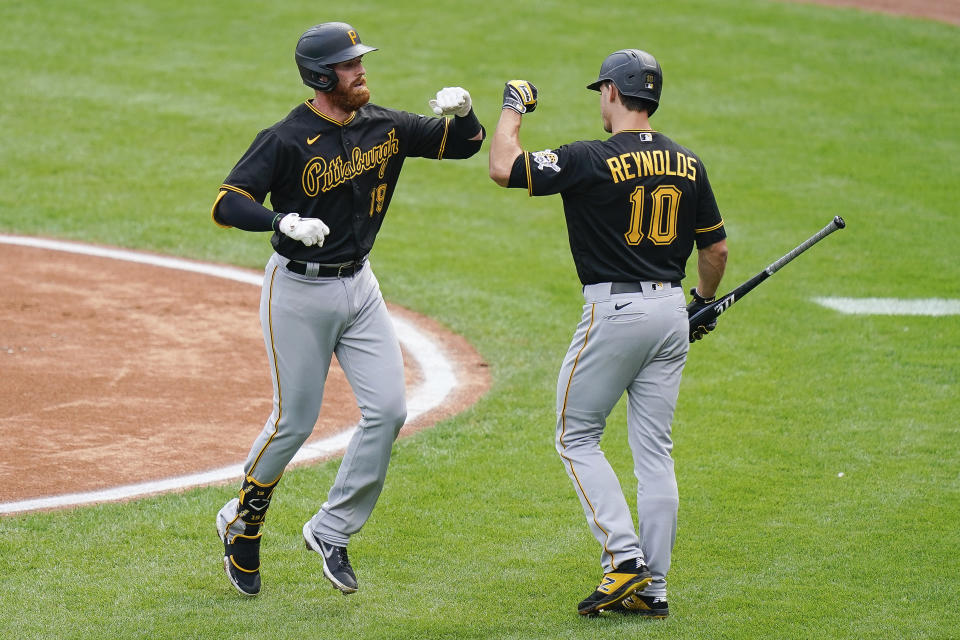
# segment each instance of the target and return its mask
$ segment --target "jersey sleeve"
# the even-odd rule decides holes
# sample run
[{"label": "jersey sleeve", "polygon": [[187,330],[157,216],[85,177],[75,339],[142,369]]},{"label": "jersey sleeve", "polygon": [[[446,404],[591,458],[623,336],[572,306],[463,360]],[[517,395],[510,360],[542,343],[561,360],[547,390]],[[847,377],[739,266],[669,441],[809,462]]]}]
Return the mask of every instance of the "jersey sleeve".
[{"label": "jersey sleeve", "polygon": [[553,195],[575,187],[588,177],[582,168],[586,164],[582,161],[585,150],[582,145],[576,143],[568,145],[564,145],[554,150],[549,149],[533,152],[524,151],[515,159],[510,178],[507,186],[513,188],[527,188],[529,196]]},{"label": "jersey sleeve", "polygon": [[260,132],[226,178],[221,189],[233,191],[262,204],[268,193],[272,191],[275,183],[275,176],[282,175],[286,169],[284,165],[281,140],[273,131],[268,129]]},{"label": "jersey sleeve", "polygon": [[479,123],[471,127],[476,118],[442,118],[430,117],[399,111],[397,115],[399,122],[409,141],[406,156],[438,159],[462,159],[472,157],[482,147],[482,140],[468,140],[478,132]]},{"label": "jersey sleeve", "polygon": [[697,178],[699,198],[696,214],[695,231],[695,242],[699,250],[726,238],[723,221],[705,168],[701,160]]}]

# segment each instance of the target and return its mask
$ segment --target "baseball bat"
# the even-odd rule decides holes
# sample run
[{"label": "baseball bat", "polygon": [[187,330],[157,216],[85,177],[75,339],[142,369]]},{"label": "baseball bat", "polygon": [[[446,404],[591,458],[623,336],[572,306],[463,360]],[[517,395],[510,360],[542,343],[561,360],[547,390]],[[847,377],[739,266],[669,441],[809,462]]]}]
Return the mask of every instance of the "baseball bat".
[{"label": "baseball bat", "polygon": [[689,318],[689,325],[691,333],[696,327],[708,324],[761,283],[812,246],[836,230],[843,229],[846,225],[841,216],[835,216],[831,222],[818,232],[754,276],[723,296],[708,305]]}]

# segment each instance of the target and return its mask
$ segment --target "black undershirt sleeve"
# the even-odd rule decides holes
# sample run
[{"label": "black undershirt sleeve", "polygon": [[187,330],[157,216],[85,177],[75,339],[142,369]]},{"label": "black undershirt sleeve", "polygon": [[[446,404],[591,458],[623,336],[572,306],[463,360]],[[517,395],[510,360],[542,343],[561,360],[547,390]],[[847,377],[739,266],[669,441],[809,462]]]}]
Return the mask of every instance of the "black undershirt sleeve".
[{"label": "black undershirt sleeve", "polygon": [[[470,157],[477,153],[481,147],[485,132],[474,111],[472,109],[465,117],[455,116],[450,123],[446,148],[443,153],[443,157],[453,159],[461,159]],[[470,140],[479,133],[483,134],[479,140]]]},{"label": "black undershirt sleeve", "polygon": [[275,231],[277,223],[287,214],[274,212],[253,200],[233,191],[225,190],[224,194],[218,201],[213,213],[215,221],[222,225],[249,231]]},{"label": "black undershirt sleeve", "polygon": [[451,132],[457,137],[465,139],[469,139],[484,130],[477,117],[473,109],[465,116],[455,116],[451,126]]}]

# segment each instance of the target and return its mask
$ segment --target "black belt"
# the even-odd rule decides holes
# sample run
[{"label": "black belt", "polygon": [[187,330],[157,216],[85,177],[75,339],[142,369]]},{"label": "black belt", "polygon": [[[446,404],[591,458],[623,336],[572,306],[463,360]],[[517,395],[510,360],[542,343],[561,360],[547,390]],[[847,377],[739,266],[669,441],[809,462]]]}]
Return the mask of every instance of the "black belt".
[{"label": "black belt", "polygon": [[[611,295],[615,294],[634,293],[642,292],[642,286],[640,282],[611,282],[610,293]],[[678,288],[682,286],[677,282],[669,282],[667,283],[662,283],[665,289],[668,286],[672,288]]]},{"label": "black belt", "polygon": [[[317,265],[316,277],[346,277],[351,276],[362,269],[365,263],[365,259],[358,260],[340,264],[326,265]],[[290,260],[286,266],[287,270],[302,275],[306,275],[307,271],[308,263]]]}]

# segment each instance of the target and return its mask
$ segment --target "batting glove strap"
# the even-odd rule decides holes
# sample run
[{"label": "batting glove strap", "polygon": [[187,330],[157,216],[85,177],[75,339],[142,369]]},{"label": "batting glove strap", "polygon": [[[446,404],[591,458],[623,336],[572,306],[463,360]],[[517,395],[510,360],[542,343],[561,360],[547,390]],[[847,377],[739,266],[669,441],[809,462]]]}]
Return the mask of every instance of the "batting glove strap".
[{"label": "batting glove strap", "polygon": [[503,109],[510,109],[522,114],[534,111],[537,105],[537,100],[538,92],[535,86],[530,82],[523,80],[511,80],[505,84],[503,96]]},{"label": "batting glove strap", "polygon": [[288,213],[284,215],[276,222],[277,226],[277,230],[286,235],[291,236],[294,232],[300,220],[300,217],[298,213]]},{"label": "batting glove strap", "polygon": [[716,300],[715,296],[708,298],[701,296],[695,286],[694,288],[691,289],[691,295],[693,299],[701,305],[705,305],[710,303]]},{"label": "batting glove strap", "polygon": [[322,246],[326,237],[329,233],[329,228],[320,220],[316,218],[301,218],[298,213],[289,213],[281,219],[277,225],[278,230],[285,235],[308,246]]}]

